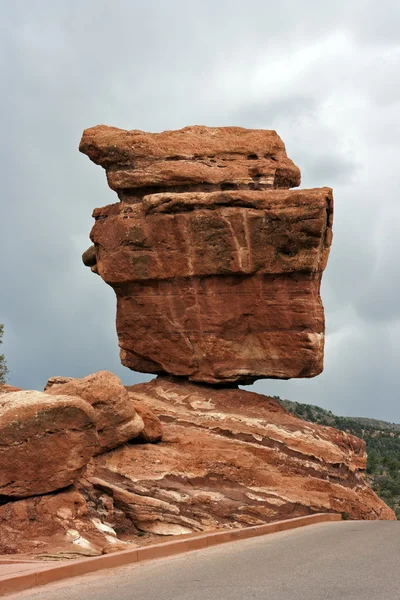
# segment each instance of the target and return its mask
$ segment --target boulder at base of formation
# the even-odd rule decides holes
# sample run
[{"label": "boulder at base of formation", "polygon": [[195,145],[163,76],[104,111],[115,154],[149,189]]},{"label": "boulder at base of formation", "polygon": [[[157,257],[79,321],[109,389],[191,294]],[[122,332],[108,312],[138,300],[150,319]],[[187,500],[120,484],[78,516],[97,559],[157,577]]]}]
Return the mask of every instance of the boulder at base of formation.
[{"label": "boulder at base of formation", "polygon": [[144,423],[130,399],[127,391],[117,376],[107,371],[101,371],[80,379],[61,377],[51,378],[46,386],[46,393],[53,394],[61,394],[69,396],[78,396],[88,402],[94,410],[99,443],[96,453],[100,453],[114,448],[138,436],[144,430]]},{"label": "boulder at base of formation", "polygon": [[18,498],[47,493],[71,485],[92,457],[98,444],[95,422],[95,412],[90,405],[79,397],[62,395],[50,395],[36,391],[20,391],[0,394],[0,495]]}]

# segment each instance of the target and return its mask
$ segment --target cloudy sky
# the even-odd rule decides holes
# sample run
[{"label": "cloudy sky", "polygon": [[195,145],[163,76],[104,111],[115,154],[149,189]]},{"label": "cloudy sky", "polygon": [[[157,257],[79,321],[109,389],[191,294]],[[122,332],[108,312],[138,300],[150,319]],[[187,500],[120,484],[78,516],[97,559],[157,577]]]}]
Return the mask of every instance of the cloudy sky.
[{"label": "cloudy sky", "polygon": [[92,209],[118,200],[106,184],[104,172],[76,150],[84,128],[103,123],[123,128],[156,131],[179,128],[190,124],[223,125],[276,129],[285,142],[289,156],[302,168],[302,187],[332,186],[335,194],[334,244],[322,288],[327,324],[325,373],[314,379],[285,382],[265,381],[255,383],[254,390],[325,407],[339,414],[377,417],[400,423],[399,373],[400,363],[400,168],[400,8],[397,0],[336,0],[328,3],[317,0],[95,0],[0,0],[0,58],[3,84],[0,100],[2,185],[0,322],[5,324],[3,347],[10,371],[10,383],[26,388],[42,389],[50,375],[82,376],[104,368],[117,373],[126,384],[150,379],[120,366],[115,328],[115,300],[113,291],[81,264],[81,254],[88,246]]}]

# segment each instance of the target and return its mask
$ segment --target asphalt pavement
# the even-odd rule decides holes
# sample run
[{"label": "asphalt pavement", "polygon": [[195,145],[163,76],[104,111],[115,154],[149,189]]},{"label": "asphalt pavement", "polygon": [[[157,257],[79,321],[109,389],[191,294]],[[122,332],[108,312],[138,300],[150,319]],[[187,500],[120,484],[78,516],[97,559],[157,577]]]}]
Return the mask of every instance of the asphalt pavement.
[{"label": "asphalt pavement", "polygon": [[313,525],[298,529],[226,544],[173,557],[135,564],[72,579],[7,597],[12,600],[205,600],[400,600],[400,522],[380,521],[344,521]]}]

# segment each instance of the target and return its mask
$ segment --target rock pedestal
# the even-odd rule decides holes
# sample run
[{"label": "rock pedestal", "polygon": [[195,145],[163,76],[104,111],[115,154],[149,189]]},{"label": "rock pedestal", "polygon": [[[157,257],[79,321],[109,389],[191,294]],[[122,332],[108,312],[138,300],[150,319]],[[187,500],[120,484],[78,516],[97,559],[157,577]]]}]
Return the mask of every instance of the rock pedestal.
[{"label": "rock pedestal", "polygon": [[163,443],[144,446],[132,461],[132,447],[124,447],[98,457],[91,481],[95,488],[111,495],[116,506],[125,511],[140,530],[157,533],[186,533],[222,527],[242,527],[319,512],[347,513],[351,519],[395,519],[394,513],[369,487],[365,480],[366,457],[365,442],[345,432],[301,420],[288,413],[276,399],[239,389],[216,389],[209,386],[190,383],[181,378],[159,377],[150,382],[129,387],[130,394],[157,414],[163,425]]},{"label": "rock pedestal", "polygon": [[234,127],[219,128],[193,127],[156,134],[98,126],[85,131],[79,149],[106,169],[109,186],[118,193],[120,202],[94,211],[95,224],[90,235],[94,245],[83,256],[84,262],[114,288],[117,296],[117,328],[122,363],[135,371],[182,376],[194,381],[215,384],[248,383],[260,378],[314,377],[323,370],[324,314],[319,292],[322,273],[327,262],[332,236],[332,189],[289,190],[300,183],[300,171],[286,155],[284,144],[274,131],[250,130]]}]

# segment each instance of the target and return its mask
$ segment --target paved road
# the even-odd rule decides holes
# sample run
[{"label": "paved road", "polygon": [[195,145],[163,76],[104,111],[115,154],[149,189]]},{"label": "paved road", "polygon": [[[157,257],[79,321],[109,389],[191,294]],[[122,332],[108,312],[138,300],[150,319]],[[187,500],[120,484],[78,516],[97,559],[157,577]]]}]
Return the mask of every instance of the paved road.
[{"label": "paved road", "polygon": [[240,541],[165,559],[120,568],[71,580],[9,597],[28,600],[272,600],[397,600],[400,596],[400,522],[373,522],[347,521],[321,524],[244,541]]}]

